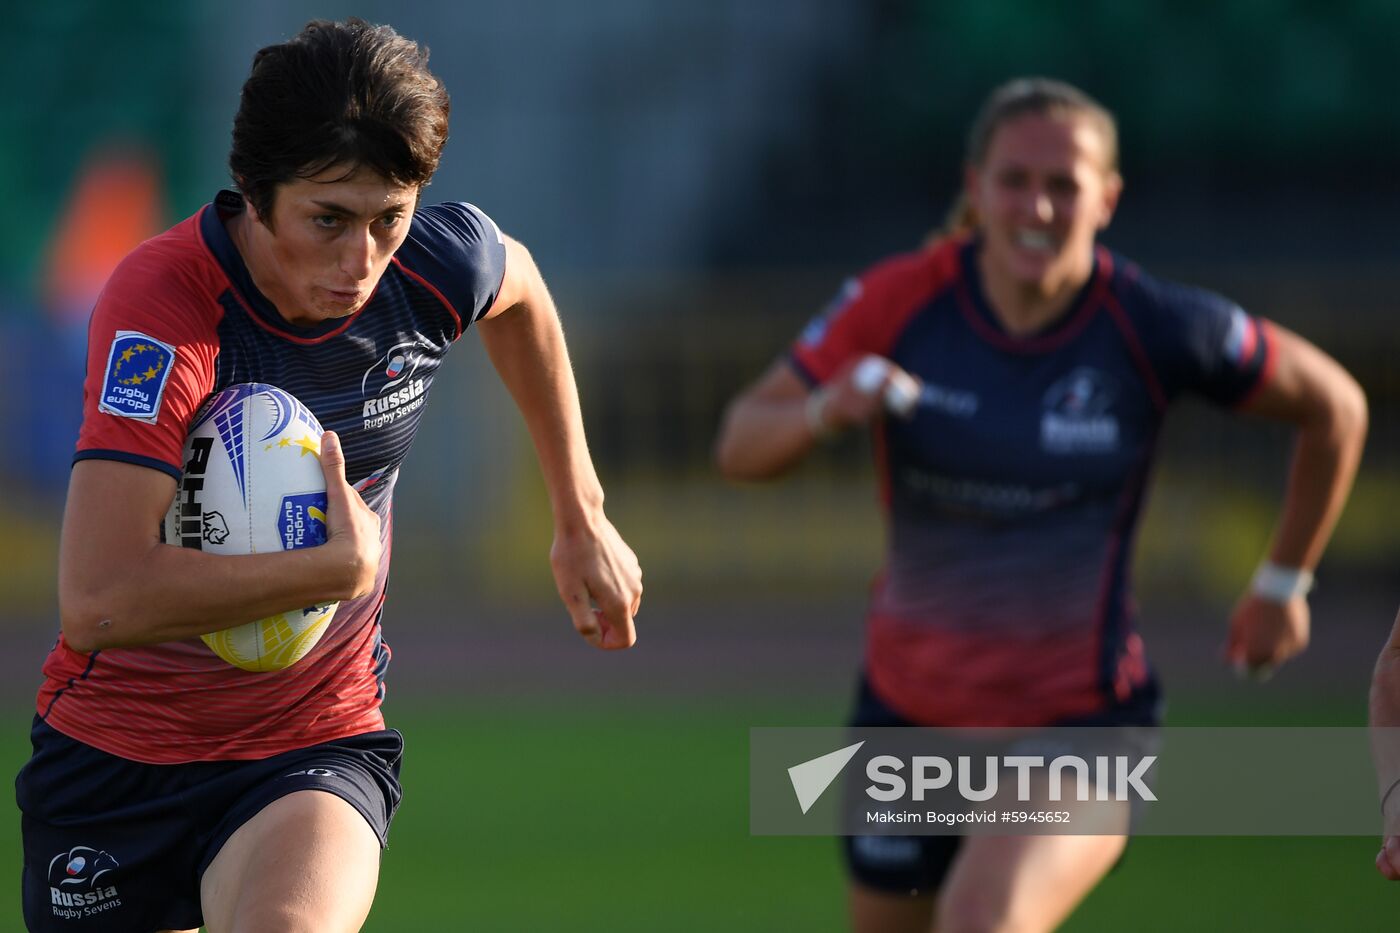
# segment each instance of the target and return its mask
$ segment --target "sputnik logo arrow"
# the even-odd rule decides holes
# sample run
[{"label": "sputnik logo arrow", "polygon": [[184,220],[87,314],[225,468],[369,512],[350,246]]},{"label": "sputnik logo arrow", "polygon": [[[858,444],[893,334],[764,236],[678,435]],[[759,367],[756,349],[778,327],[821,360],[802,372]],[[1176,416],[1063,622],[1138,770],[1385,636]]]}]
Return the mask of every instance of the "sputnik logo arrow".
[{"label": "sputnik logo arrow", "polygon": [[788,773],[803,814],[807,813],[863,745],[863,741],[788,768]]}]

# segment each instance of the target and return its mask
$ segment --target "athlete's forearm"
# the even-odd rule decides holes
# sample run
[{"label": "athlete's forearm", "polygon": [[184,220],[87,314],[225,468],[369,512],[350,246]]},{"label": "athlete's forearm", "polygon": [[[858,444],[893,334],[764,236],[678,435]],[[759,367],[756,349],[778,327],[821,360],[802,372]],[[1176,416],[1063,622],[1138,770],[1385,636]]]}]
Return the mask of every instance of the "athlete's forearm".
[{"label": "athlete's forearm", "polygon": [[1245,406],[1248,412],[1292,423],[1298,429],[1286,496],[1269,550],[1270,559],[1281,566],[1311,568],[1319,561],[1351,488],[1365,440],[1368,419],[1365,393],[1345,369],[1320,349],[1285,328],[1274,325],[1267,328],[1274,358],[1273,372]]},{"label": "athlete's forearm", "polygon": [[[1372,727],[1370,735],[1386,835],[1393,835],[1400,831],[1400,614],[1398,614],[1391,633],[1376,662],[1369,696],[1369,722]],[[1400,868],[1399,862],[1393,867]]]},{"label": "athlete's forearm", "polygon": [[603,491],[587,448],[578,396],[559,318],[542,284],[529,298],[478,325],[483,343],[497,371],[520,410],[533,443],[550,498],[556,529],[566,534],[591,525],[602,512]]},{"label": "athlete's forearm", "polygon": [[1364,395],[1348,378],[1306,415],[1299,424],[1286,495],[1269,551],[1270,560],[1282,566],[1313,568],[1320,559],[1349,494],[1360,460],[1367,427],[1367,413]]},{"label": "athlete's forearm", "polygon": [[[1397,615],[1388,643],[1382,649],[1375,666],[1370,694],[1370,722],[1372,726],[1389,727],[1400,727],[1400,614]],[[1397,748],[1396,777],[1400,779],[1400,749]]]},{"label": "athlete's forearm", "polygon": [[[328,488],[328,543],[314,548],[230,557],[160,543],[156,529],[173,495],[174,480],[160,471],[116,461],[89,459],[74,465],[65,511],[59,559],[59,603],[61,624],[67,644],[80,651],[185,639],[311,605],[348,598],[373,588],[380,554],[378,519],[360,503],[361,514],[351,511],[353,493],[338,472],[332,479],[339,485]],[[339,462],[326,451],[322,460]]]},{"label": "athlete's forearm", "polygon": [[229,556],[155,543],[144,553],[126,555],[124,560],[101,574],[62,572],[59,581],[61,623],[66,642],[76,650],[83,651],[180,640],[236,626],[298,608],[346,598],[353,570],[327,546],[277,553]]},{"label": "athlete's forearm", "polygon": [[[715,458],[720,471],[731,479],[756,480],[777,477],[797,465],[813,447],[818,426],[809,423],[808,396],[769,398],[746,393],[732,403],[725,414],[715,449]],[[812,421],[821,415],[818,409],[809,413]]]}]

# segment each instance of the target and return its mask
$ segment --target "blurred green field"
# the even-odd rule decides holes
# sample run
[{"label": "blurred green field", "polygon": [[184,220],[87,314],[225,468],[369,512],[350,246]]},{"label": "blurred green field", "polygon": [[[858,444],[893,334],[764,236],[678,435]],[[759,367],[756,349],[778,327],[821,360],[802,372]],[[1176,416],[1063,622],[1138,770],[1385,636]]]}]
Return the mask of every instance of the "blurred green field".
[{"label": "blurred green field", "polygon": [[[763,702],[601,699],[512,702],[458,699],[400,701],[387,709],[388,719],[407,736],[404,804],[395,822],[368,931],[400,933],[407,930],[482,931],[835,931],[845,929],[837,846],[829,839],[750,837],[747,827],[747,744],[750,725],[823,725],[840,720],[840,704]],[[1377,842],[1369,838],[1143,838],[1133,841],[1126,860],[1085,903],[1066,930],[1394,930],[1400,922],[1400,886],[1387,885],[1370,866]],[[1,750],[13,773],[26,756],[25,723],[14,716],[4,722]],[[1355,709],[1309,707],[1311,723],[1356,724]],[[0,886],[0,916],[19,919],[17,885]],[[1175,712],[1177,722],[1225,722],[1207,706]],[[17,817],[12,809],[7,878],[18,876]],[[1281,709],[1279,721],[1300,722]]]}]

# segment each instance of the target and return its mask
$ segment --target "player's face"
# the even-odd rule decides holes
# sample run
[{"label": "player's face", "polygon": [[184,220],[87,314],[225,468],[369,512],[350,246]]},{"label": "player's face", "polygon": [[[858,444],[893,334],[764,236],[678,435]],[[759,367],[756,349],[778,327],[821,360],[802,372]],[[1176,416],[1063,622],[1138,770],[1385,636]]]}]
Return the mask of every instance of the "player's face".
[{"label": "player's face", "polygon": [[250,210],[252,223],[248,224],[249,267],[258,286],[291,324],[308,327],[329,319],[350,316],[368,301],[393,256],[407,235],[419,187],[394,184],[370,169],[360,168],[347,177],[345,166],[333,166],[313,177],[285,182],[276,188],[271,225],[260,224]]},{"label": "player's face", "polygon": [[1109,223],[1121,188],[1119,176],[1108,168],[1105,139],[1090,118],[1030,113],[1006,121],[993,132],[983,163],[968,168],[966,183],[969,198],[978,216],[989,274],[1007,276],[1018,286],[1034,288],[1048,294],[1082,284],[1091,272],[1095,235]]}]

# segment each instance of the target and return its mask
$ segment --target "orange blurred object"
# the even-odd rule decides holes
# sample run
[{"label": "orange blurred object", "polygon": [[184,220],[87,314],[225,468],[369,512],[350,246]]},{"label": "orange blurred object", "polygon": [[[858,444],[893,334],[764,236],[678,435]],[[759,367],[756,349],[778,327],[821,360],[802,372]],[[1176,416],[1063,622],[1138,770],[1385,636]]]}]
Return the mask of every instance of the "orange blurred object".
[{"label": "orange blurred object", "polygon": [[101,288],[119,263],[134,247],[163,229],[164,210],[159,165],[154,155],[142,149],[125,146],[106,146],[94,152],[84,164],[51,240],[43,285],[43,295],[50,312],[63,323],[84,323]]}]

